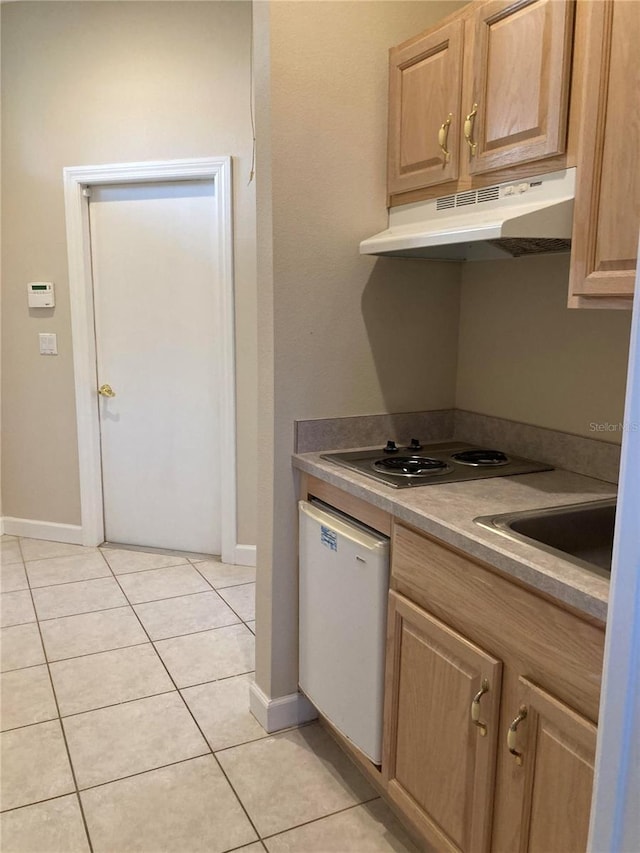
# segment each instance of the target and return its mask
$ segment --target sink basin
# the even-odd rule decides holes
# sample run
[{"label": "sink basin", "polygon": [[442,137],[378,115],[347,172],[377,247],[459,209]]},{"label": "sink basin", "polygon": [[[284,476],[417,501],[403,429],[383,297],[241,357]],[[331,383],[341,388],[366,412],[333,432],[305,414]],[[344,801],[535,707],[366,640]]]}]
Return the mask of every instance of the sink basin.
[{"label": "sink basin", "polygon": [[473,520],[478,524],[514,540],[532,545],[604,576],[610,577],[616,505],[616,498],[551,508],[480,517]]}]

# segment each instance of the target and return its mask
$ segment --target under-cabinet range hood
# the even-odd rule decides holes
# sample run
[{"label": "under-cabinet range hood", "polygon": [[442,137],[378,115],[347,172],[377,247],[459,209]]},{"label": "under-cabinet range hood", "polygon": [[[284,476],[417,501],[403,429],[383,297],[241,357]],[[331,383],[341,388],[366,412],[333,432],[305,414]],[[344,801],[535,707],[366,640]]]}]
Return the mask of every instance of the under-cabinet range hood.
[{"label": "under-cabinet range hood", "polygon": [[525,180],[512,181],[391,208],[388,229],[360,243],[360,253],[396,257],[444,259],[457,261],[494,259],[570,251],[575,185],[575,167]]}]

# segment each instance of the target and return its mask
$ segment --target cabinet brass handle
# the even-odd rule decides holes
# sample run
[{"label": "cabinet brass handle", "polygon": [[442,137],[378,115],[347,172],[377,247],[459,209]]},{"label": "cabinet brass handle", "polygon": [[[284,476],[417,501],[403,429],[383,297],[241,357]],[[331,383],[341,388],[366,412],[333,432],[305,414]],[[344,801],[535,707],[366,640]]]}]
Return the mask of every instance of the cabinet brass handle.
[{"label": "cabinet brass handle", "polygon": [[510,725],[507,734],[507,744],[509,751],[515,758],[517,765],[523,765],[523,756],[521,752],[516,749],[517,738],[516,735],[519,725],[527,716],[528,711],[526,705],[521,705],[517,716]]},{"label": "cabinet brass handle", "polygon": [[98,393],[102,396],[112,398],[116,396],[115,393],[109,384],[102,384],[98,389]]},{"label": "cabinet brass handle", "polygon": [[449,130],[452,120],[452,113],[450,113],[446,121],[441,126],[438,133],[438,143],[444,157],[445,164],[449,163],[451,155],[447,147]]},{"label": "cabinet brass handle", "polygon": [[474,156],[476,152],[477,144],[473,139],[473,132],[475,119],[478,109],[478,104],[474,103],[471,112],[466,116],[464,124],[464,137],[470,149],[471,155]]},{"label": "cabinet brass handle", "polygon": [[487,733],[487,727],[486,723],[480,721],[480,701],[482,696],[489,691],[489,681],[485,678],[482,682],[480,690],[476,694],[471,704],[471,718],[473,723],[479,730],[479,734],[484,737]]}]

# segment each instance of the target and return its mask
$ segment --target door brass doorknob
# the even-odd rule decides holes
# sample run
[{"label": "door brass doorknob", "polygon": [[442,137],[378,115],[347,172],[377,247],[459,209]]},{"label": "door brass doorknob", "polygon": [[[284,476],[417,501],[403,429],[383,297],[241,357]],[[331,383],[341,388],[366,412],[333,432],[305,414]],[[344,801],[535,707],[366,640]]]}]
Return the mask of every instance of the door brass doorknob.
[{"label": "door brass doorknob", "polygon": [[115,393],[109,384],[104,384],[99,387],[98,392],[101,396],[112,398],[116,396]]}]

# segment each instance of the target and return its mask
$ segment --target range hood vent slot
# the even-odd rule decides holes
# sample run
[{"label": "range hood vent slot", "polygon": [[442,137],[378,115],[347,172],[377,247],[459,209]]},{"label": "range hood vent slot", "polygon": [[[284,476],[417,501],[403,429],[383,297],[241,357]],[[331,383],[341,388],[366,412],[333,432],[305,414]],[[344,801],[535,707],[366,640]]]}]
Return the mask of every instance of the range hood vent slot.
[{"label": "range hood vent slot", "polygon": [[450,209],[455,207],[455,195],[449,195],[444,197],[438,198],[436,201],[436,211]]},{"label": "range hood vent slot", "polygon": [[478,203],[486,202],[496,200],[499,198],[499,186],[492,186],[494,187],[483,188],[478,191]]},{"label": "range hood vent slot", "polygon": [[471,205],[477,203],[477,191],[471,190],[473,191],[466,191],[456,194],[455,201],[456,199],[456,207]]}]

